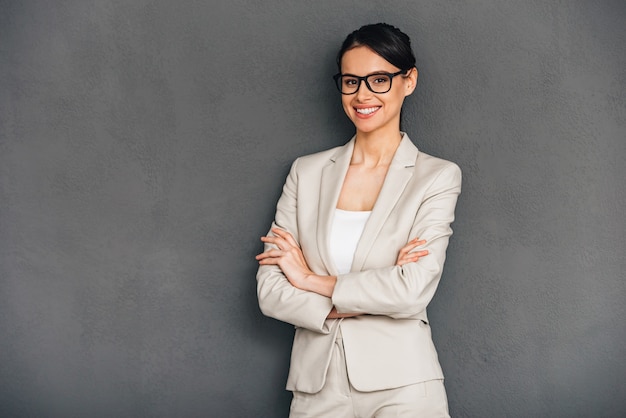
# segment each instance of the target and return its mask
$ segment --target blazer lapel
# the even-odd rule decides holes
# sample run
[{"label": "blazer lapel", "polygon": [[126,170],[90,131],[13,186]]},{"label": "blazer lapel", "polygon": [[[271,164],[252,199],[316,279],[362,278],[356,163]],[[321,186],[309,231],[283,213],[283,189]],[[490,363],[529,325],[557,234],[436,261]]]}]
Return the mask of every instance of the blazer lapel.
[{"label": "blazer lapel", "polygon": [[357,246],[352,266],[352,271],[361,271],[367,258],[368,254],[384,223],[388,218],[392,210],[401,196],[413,174],[416,158],[417,160],[418,150],[405,133],[395,154],[390,166],[379,195]]},{"label": "blazer lapel", "polygon": [[338,149],[331,157],[328,164],[322,170],[318,212],[317,235],[317,243],[320,256],[329,273],[334,276],[338,274],[335,267],[329,252],[329,240],[334,213],[348,168],[350,163],[353,151],[355,136],[347,143]]}]

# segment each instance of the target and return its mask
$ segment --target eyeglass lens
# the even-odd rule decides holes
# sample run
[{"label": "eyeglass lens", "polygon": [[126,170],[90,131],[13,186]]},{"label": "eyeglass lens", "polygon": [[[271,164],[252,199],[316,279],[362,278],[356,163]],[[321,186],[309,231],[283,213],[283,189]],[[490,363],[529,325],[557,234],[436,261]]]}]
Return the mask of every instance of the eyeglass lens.
[{"label": "eyeglass lens", "polygon": [[337,80],[341,92],[345,94],[355,93],[359,88],[362,80],[366,82],[367,87],[374,93],[385,93],[389,91],[391,87],[391,76],[384,74],[373,74],[363,79],[355,76],[342,76]]}]

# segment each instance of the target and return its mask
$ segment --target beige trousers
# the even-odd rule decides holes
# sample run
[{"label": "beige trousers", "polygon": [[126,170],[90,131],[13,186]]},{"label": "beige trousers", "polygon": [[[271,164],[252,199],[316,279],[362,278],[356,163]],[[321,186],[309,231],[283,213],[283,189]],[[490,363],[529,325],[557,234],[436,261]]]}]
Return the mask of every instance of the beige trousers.
[{"label": "beige trousers", "polygon": [[443,380],[433,380],[393,389],[370,392],[359,392],[351,385],[348,377],[342,340],[340,334],[336,339],[334,349],[325,384],[320,392],[313,394],[294,392],[290,410],[289,418],[378,418],[395,417],[418,418],[449,418],[448,405]]}]

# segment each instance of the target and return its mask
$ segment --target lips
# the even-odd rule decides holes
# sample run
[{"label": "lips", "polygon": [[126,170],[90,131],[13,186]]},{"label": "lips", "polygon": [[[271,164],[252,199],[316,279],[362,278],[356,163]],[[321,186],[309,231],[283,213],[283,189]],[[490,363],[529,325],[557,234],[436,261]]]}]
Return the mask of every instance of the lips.
[{"label": "lips", "polygon": [[359,108],[355,108],[356,113],[360,116],[369,116],[376,112],[379,108],[380,110],[380,106],[373,106],[375,107]]}]

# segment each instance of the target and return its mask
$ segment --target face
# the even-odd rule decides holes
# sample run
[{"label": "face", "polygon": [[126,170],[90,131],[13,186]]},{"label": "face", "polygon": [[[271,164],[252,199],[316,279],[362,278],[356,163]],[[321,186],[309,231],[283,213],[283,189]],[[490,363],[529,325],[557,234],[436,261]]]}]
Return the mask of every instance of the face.
[{"label": "face", "polygon": [[[417,79],[417,71],[414,67],[407,75],[398,75],[393,78],[391,88],[387,93],[377,94],[369,90],[363,80],[356,94],[348,95],[342,95],[342,103],[344,110],[355,126],[358,133],[371,133],[387,131],[399,131],[400,121],[400,113],[404,98],[412,93],[415,88]],[[345,52],[341,60],[341,73],[362,76],[380,72],[395,73],[400,70],[369,48],[365,46],[359,46]]]}]

